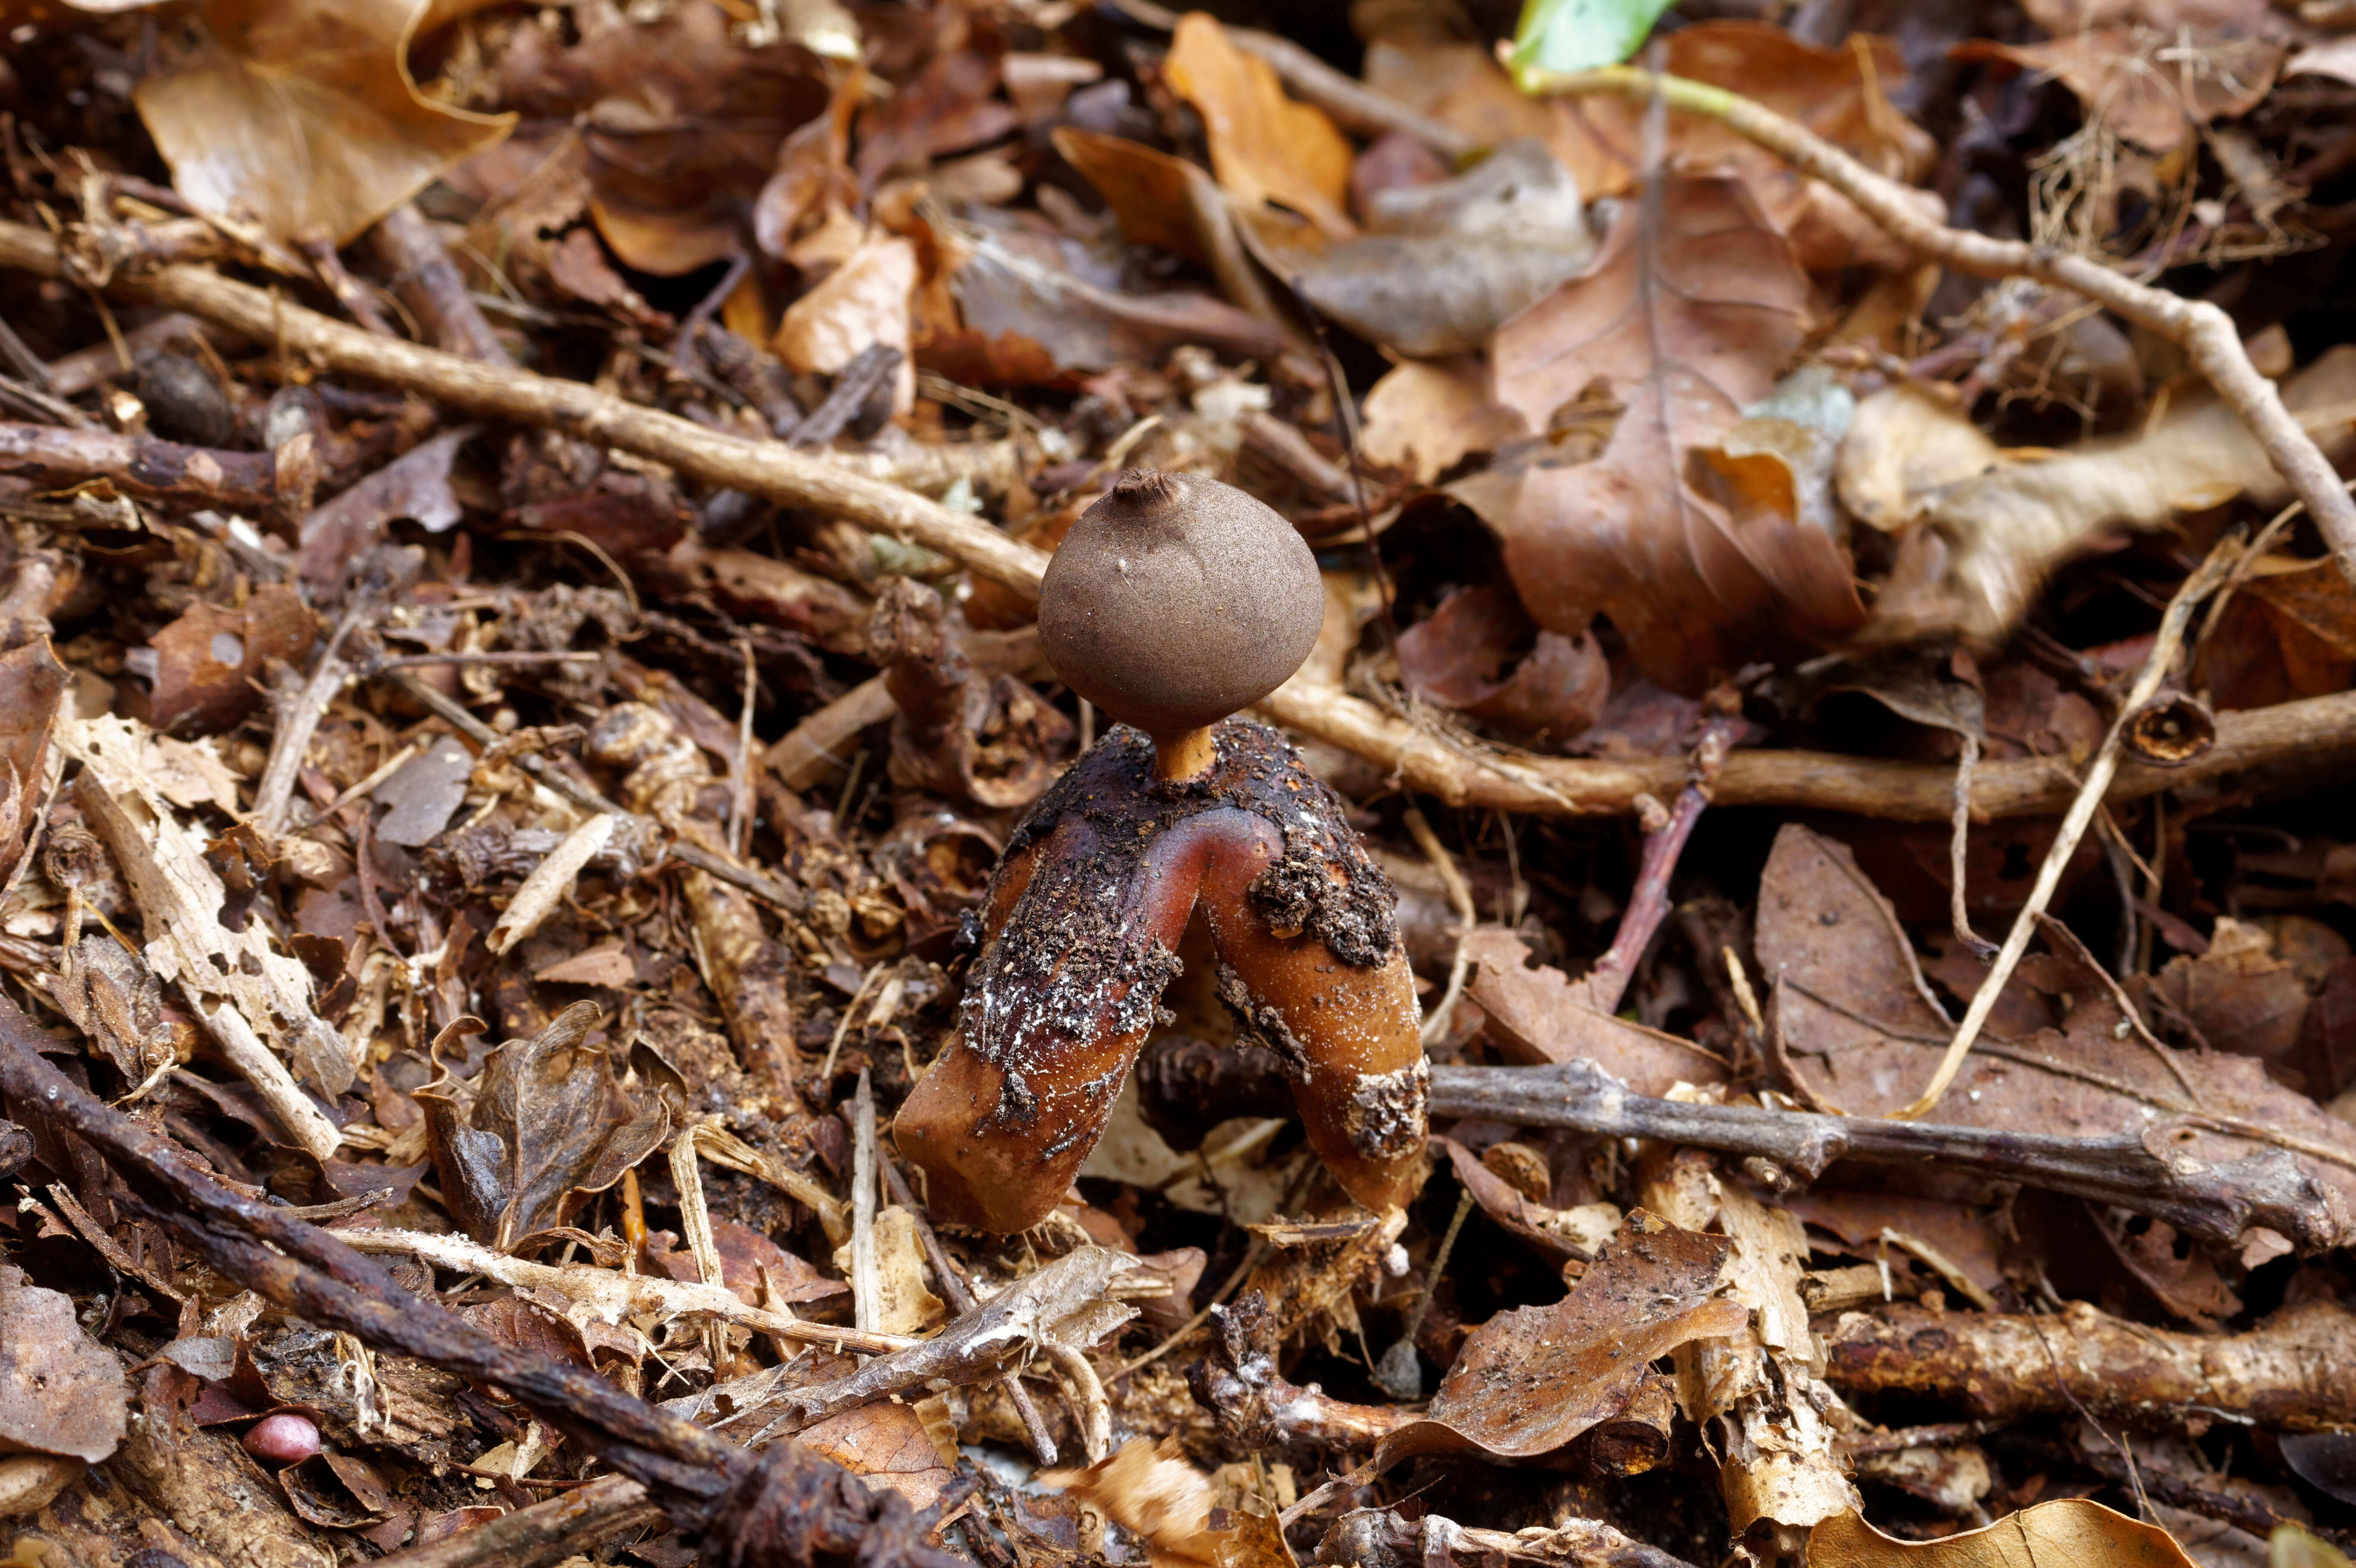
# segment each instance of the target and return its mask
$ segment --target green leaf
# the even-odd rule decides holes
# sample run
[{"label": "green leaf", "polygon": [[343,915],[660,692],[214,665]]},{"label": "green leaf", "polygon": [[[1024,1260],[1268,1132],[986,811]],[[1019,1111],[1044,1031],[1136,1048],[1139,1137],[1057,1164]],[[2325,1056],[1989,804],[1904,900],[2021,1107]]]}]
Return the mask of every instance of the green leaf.
[{"label": "green leaf", "polygon": [[1533,90],[1532,77],[1538,72],[1575,72],[1624,61],[1644,42],[1668,0],[1526,0],[1507,63],[1524,91]]}]

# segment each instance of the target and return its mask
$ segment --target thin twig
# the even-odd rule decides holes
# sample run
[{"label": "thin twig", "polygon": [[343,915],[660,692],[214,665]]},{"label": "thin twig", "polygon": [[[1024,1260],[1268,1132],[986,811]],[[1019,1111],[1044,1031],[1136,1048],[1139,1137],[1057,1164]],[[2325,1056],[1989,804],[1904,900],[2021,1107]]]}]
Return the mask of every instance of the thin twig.
[{"label": "thin twig", "polygon": [[869,1071],[862,1066],[851,1110],[853,1136],[851,1194],[851,1283],[852,1289],[854,1321],[862,1330],[872,1332],[880,1329],[881,1302],[875,1232],[877,1144],[875,1109]]},{"label": "thin twig", "polygon": [[2152,698],[2173,667],[2193,614],[2206,596],[2225,581],[2244,550],[2237,534],[2221,542],[2179,588],[2167,608],[2147,659],[2123,700],[2046,857],[2034,883],[1987,976],[1983,980],[1930,1083],[1914,1101],[1890,1114],[1897,1120],[1917,1120],[1935,1107],[1953,1082],[2029,943],[2072,857],[2100,805],[2115,773],[2127,721]]},{"label": "thin twig", "polygon": [[1421,1025],[1420,1037],[1426,1047],[1444,1037],[1451,1015],[1462,992],[1469,968],[1466,942],[1478,919],[1470,890],[1454,861],[1419,810],[1409,806],[1404,814],[1405,824],[1440,878],[1459,923],[1449,979],[1442,998]]}]

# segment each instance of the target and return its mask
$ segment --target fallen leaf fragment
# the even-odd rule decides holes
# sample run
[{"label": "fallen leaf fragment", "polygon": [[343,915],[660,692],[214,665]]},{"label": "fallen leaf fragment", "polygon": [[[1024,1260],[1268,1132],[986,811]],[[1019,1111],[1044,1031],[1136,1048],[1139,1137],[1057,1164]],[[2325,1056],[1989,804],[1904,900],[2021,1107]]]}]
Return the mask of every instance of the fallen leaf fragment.
[{"label": "fallen leaf fragment", "polygon": [[649,1052],[639,1053],[646,1068],[635,1088],[625,1088],[609,1052],[587,1042],[604,1015],[594,1003],[579,1001],[533,1038],[506,1041],[492,1051],[478,1079],[465,1083],[444,1077],[416,1093],[433,1136],[433,1154],[452,1213],[476,1240],[510,1253],[541,1232],[562,1224],[582,1200],[610,1186],[669,1137],[676,1111],[662,1083],[650,1080],[658,1064]]},{"label": "fallen leaf fragment", "polygon": [[2265,98],[2284,60],[2284,47],[2267,39],[2209,37],[2199,39],[2200,65],[2189,72],[2170,61],[2169,51],[2186,46],[2179,35],[2149,29],[2107,27],[2089,28],[2042,43],[2003,44],[1983,39],[1965,40],[1954,49],[1959,59],[2003,59],[2064,82],[2078,98],[2089,119],[2100,116],[2126,139],[2155,152],[2172,151],[2200,126],[2244,114]]},{"label": "fallen leaf fragment", "polygon": [[909,356],[912,334],[910,295],[917,281],[916,249],[907,240],[888,236],[867,240],[819,284],[788,307],[772,345],[781,359],[799,372],[833,374],[871,346],[880,344],[900,350],[902,357],[894,383],[894,411],[905,412],[914,401],[914,367]]},{"label": "fallen leaf fragment", "polygon": [[1929,1541],[1903,1541],[1881,1533],[1853,1510],[1822,1520],[1809,1534],[1805,1553],[1807,1568],[2050,1568],[2054,1564],[2104,1564],[2108,1568],[2192,1568],[2192,1562],[2167,1531],[2127,1517],[2088,1499],[2072,1498],[2043,1503],[2008,1516],[1985,1528]]},{"label": "fallen leaf fragment", "polygon": [[97,1461],[111,1456],[128,1430],[127,1391],[120,1362],[84,1333],[70,1296],[29,1285],[20,1269],[0,1263],[0,1444],[10,1449]]},{"label": "fallen leaf fragment", "polygon": [[200,208],[219,213],[250,215],[282,241],[319,233],[343,245],[455,164],[506,136],[515,116],[477,114],[421,95],[406,63],[409,46],[429,7],[428,0],[208,0],[201,12],[201,37],[192,55],[140,84],[135,100],[179,190]]},{"label": "fallen leaf fragment", "polygon": [[1067,1492],[1099,1508],[1107,1516],[1145,1541],[1157,1568],[1175,1568],[1215,1562],[1206,1539],[1215,1494],[1211,1478],[1181,1456],[1175,1438],[1154,1439],[1131,1437],[1108,1457],[1085,1468],[1043,1471],[1037,1478],[1043,1487]]},{"label": "fallen leaf fragment", "polygon": [[1576,182],[1539,140],[1523,137],[1497,148],[1474,168],[1434,185],[1380,192],[1371,198],[1367,233],[1338,241],[1269,212],[1245,215],[1248,229],[1312,304],[1365,338],[1408,356],[1435,356],[1484,348],[1499,325],[1590,265],[1597,251]]},{"label": "fallen leaf fragment", "polygon": [[1454,357],[1437,360],[1409,360],[1388,370],[1365,395],[1362,444],[1368,462],[1404,471],[1419,484],[1430,484],[1469,454],[1491,451],[1526,432],[1520,416],[1494,402],[1488,392],[1486,367],[1474,357]]},{"label": "fallen leaf fragment", "polygon": [[1591,1061],[1643,1095],[1664,1096],[1678,1083],[1702,1084],[1724,1082],[1726,1064],[1693,1042],[1601,1012],[1590,1005],[1584,985],[1547,965],[1532,966],[1526,944],[1515,932],[1484,925],[1464,937],[1465,954],[1474,967],[1466,993],[1486,1013],[1488,1036],[1508,1061],[1531,1065],[1583,1059]]},{"label": "fallen leaf fragment", "polygon": [[1499,1313],[1470,1334],[1424,1417],[1385,1436],[1376,1457],[1383,1467],[1412,1455],[1475,1449],[1502,1457],[1528,1457],[1553,1451],[1622,1410],[1650,1361],[1694,1339],[1738,1333],[1750,1317],[1743,1305],[1717,1292],[1732,1244],[1726,1240],[1676,1229],[1644,1216],[1634,1216],[1560,1303]]},{"label": "fallen leaf fragment", "polygon": [[260,699],[261,683],[272,660],[295,666],[305,659],[317,636],[317,622],[292,586],[272,583],[258,590],[237,610],[200,601],[151,639],[146,718],[156,729],[183,736],[218,732],[235,725]]},{"label": "fallen leaf fragment", "polygon": [[1343,207],[1352,159],[1351,147],[1322,110],[1287,98],[1272,67],[1232,44],[1220,24],[1206,13],[1191,12],[1179,20],[1163,68],[1168,80],[1203,116],[1215,174],[1231,197],[1250,207],[1270,199],[1301,213],[1329,235],[1345,236],[1355,231]]}]

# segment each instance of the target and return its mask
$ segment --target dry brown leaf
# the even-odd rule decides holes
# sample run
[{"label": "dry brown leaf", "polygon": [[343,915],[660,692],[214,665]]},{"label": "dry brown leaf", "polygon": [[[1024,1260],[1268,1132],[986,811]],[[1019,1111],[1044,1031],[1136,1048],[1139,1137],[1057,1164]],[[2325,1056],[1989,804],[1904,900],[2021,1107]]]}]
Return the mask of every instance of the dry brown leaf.
[{"label": "dry brown leaf", "polygon": [[208,0],[201,11],[201,35],[195,52],[138,88],[137,105],[182,194],[207,210],[251,216],[280,240],[320,233],[344,244],[459,161],[505,137],[515,118],[457,110],[421,95],[408,68],[407,48],[427,7],[426,0]]},{"label": "dry brown leaf", "polygon": [[[2345,1212],[2356,1209],[2356,1130],[2270,1078],[2254,1057],[2170,1049],[2153,1038],[2122,1005],[2115,985],[2060,926],[2045,928],[2057,952],[2023,960],[2007,991],[2053,1022],[2025,1038],[1983,1037],[1933,1116],[1939,1123],[2073,1136],[2138,1135],[2170,1159],[2279,1168],[2286,1161]],[[1893,909],[1859,870],[1848,848],[1794,824],[1779,833],[1762,879],[1754,944],[1768,997],[1769,1051],[1779,1078],[1809,1103],[1857,1115],[1886,1115],[1920,1093],[1954,1028],[1935,1002]]]},{"label": "dry brown leaf", "polygon": [[871,346],[880,343],[902,351],[894,396],[894,412],[905,413],[914,405],[914,364],[910,357],[912,322],[910,297],[918,278],[916,249],[906,239],[879,235],[867,240],[828,277],[787,308],[772,345],[778,357],[797,371],[833,374]]},{"label": "dry brown leaf", "polygon": [[2276,955],[2274,937],[2263,928],[2220,916],[2204,954],[2179,955],[2147,981],[2148,992],[2160,1005],[2155,1027],[2174,1038],[2186,1032],[2169,1026],[2176,1019],[2189,1023],[2201,1046],[2265,1059],[2281,1058],[2297,1041],[2310,997],[2307,982],[2290,963]]},{"label": "dry brown leaf", "polygon": [[451,473],[460,449],[482,429],[471,424],[434,436],[371,473],[304,517],[299,528],[301,572],[305,582],[333,592],[356,562],[380,543],[391,520],[406,517],[431,532],[443,532],[459,522],[464,512],[451,485]]},{"label": "dry brown leaf", "polygon": [[1507,1060],[1526,1066],[1576,1060],[1591,1061],[1643,1095],[1661,1096],[1680,1082],[1702,1084],[1725,1082],[1725,1064],[1693,1042],[1617,1018],[1590,1007],[1583,981],[1573,981],[1554,967],[1530,965],[1528,950],[1521,936],[1502,928],[1483,925],[1466,934],[1463,947],[1473,968],[1466,993],[1485,1013],[1487,1036]]},{"label": "dry brown leaf", "polygon": [[1231,43],[1219,23],[1205,13],[1191,12],[1178,22],[1163,69],[1172,87],[1195,107],[1204,121],[1214,172],[1229,195],[1248,208],[1270,200],[1301,213],[1327,233],[1340,238],[1355,231],[1344,208],[1352,159],[1351,147],[1321,109],[1288,99],[1271,66]]},{"label": "dry brown leaf", "polygon": [[1610,698],[1611,674],[1608,660],[1590,635],[1570,637],[1536,627],[1510,590],[1484,586],[1451,592],[1430,616],[1398,635],[1397,651],[1404,682],[1411,692],[1503,726],[1534,747],[1558,751],[1594,724]]},{"label": "dry brown leaf", "polygon": [[127,1430],[127,1394],[121,1362],[84,1333],[70,1296],[30,1285],[17,1268],[0,1263],[0,1451],[41,1453],[99,1461],[112,1454]]},{"label": "dry brown leaf", "polygon": [[1215,1560],[1209,1540],[1209,1515],[1216,1498],[1211,1478],[1181,1456],[1174,1436],[1156,1441],[1142,1436],[1130,1438],[1108,1457],[1083,1469],[1042,1471],[1036,1479],[1048,1488],[1066,1491],[1097,1508],[1145,1542],[1153,1568],[1208,1568]]},{"label": "dry brown leaf", "polygon": [[148,659],[128,660],[135,672],[146,674],[150,683],[143,717],[156,729],[184,736],[218,732],[235,725],[258,702],[269,664],[275,661],[299,667],[316,640],[318,624],[292,585],[271,584],[259,589],[237,610],[200,601],[150,640]]},{"label": "dry brown leaf", "polygon": [[1526,432],[1520,417],[1491,400],[1486,366],[1478,358],[1469,357],[1400,363],[1382,376],[1366,394],[1363,411],[1362,446],[1369,463],[1402,470],[1419,484],[1430,484],[1469,454],[1488,452]]},{"label": "dry brown leaf", "polygon": [[1545,626],[1574,635],[1599,612],[1613,618],[1644,673],[1662,685],[1689,692],[1740,667],[1759,644],[1779,638],[1820,644],[1850,631],[1862,617],[1844,556],[1832,538],[1760,507],[1732,517],[1687,484],[1687,453],[1715,443],[1772,390],[1805,324],[1807,284],[1784,240],[1735,181],[1678,178],[1621,210],[1595,268],[1506,324],[1494,341],[1498,400],[1542,432],[1560,407],[1597,389],[1626,405],[1602,455],[1591,463],[1526,469],[1504,528],[1507,563],[1526,603]]},{"label": "dry brown leaf", "polygon": [[1501,1457],[1526,1458],[1553,1451],[1622,1410],[1651,1361],[1694,1339],[1740,1333],[1750,1317],[1742,1304],[1717,1293],[1732,1245],[1728,1240],[1676,1229],[1636,1213],[1562,1302],[1501,1312],[1472,1331],[1423,1417],[1384,1436],[1376,1461],[1384,1467],[1412,1455],[1477,1450]]},{"label": "dry brown leaf", "polygon": [[609,1187],[668,1137],[676,1117],[672,1096],[680,1085],[648,1050],[634,1051],[635,1088],[625,1088],[607,1051],[586,1042],[604,1015],[595,1003],[577,1002],[539,1034],[494,1048],[478,1079],[462,1083],[444,1077],[415,1093],[431,1129],[433,1153],[451,1212],[475,1240],[510,1253],[540,1232],[560,1225],[584,1198]]},{"label": "dry brown leaf", "polygon": [[871,1488],[900,1492],[916,1510],[931,1507],[953,1477],[954,1471],[944,1463],[916,1408],[892,1401],[879,1401],[828,1418],[795,1434],[794,1440],[862,1477]]},{"label": "dry brown leaf", "polygon": [[1577,185],[1541,141],[1526,137],[1502,145],[1467,172],[1435,184],[1379,192],[1371,197],[1367,233],[1340,240],[1269,208],[1245,211],[1242,220],[1262,256],[1315,307],[1368,340],[1409,356],[1448,355],[1482,349],[1503,323],[1588,268],[1597,253]]},{"label": "dry brown leaf", "polygon": [[1880,528],[1914,527],[1863,635],[1875,643],[1911,642],[1953,634],[1996,642],[2010,632],[2050,572],[2113,528],[2162,527],[2179,512],[2211,507],[2245,492],[2268,494],[2280,483],[2263,449],[2231,409],[2203,389],[2181,389],[2137,434],[2093,440],[2065,451],[1997,448],[1960,413],[1921,390],[1891,387],[1861,401],[1835,468],[1842,498],[1854,513]]},{"label": "dry brown leaf", "polygon": [[2123,1515],[2088,1499],[2073,1498],[2044,1503],[2008,1516],[1985,1528],[1927,1541],[1904,1541],[1881,1533],[1853,1510],[1823,1520],[1809,1535],[1805,1553],[1806,1568],[2052,1568],[2056,1564],[2104,1564],[2107,1568],[2194,1568],[2191,1561],[2167,1531]]},{"label": "dry brown leaf", "polygon": [[2256,708],[2346,690],[2356,678],[2356,592],[2329,557],[2310,561],[2272,555],[2261,561],[2233,595],[2203,650],[2201,671],[2211,705],[2220,709]]},{"label": "dry brown leaf", "polygon": [[1228,304],[1272,325],[1285,320],[1244,247],[1226,195],[1210,175],[1194,164],[1126,139],[1065,125],[1053,133],[1055,148],[1096,187],[1113,211],[1127,242],[1161,248],[1211,272]]},{"label": "dry brown leaf", "polygon": [[2125,138],[2157,153],[2173,150],[2201,125],[2246,113],[2265,97],[2286,56],[2282,44],[2264,39],[2210,37],[2190,40],[2197,53],[2187,59],[2186,39],[2175,30],[2095,27],[2042,43],[2008,45],[1980,39],[1964,41],[1953,50],[1958,59],[2005,59],[2023,69],[2061,80],[2077,96],[2089,120],[2100,118]]}]

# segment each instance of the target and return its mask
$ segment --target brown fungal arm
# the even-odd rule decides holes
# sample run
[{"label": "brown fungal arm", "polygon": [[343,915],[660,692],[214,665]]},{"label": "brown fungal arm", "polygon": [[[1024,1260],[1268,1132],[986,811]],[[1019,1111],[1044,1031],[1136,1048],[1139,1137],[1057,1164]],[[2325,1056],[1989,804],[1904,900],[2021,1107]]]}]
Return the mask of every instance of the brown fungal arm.
[{"label": "brown fungal arm", "polygon": [[1391,921],[1392,892],[1342,820],[1339,803],[1273,731],[1231,722],[1215,731],[1215,767],[1195,780],[1156,781],[1151,743],[1135,731],[1116,731],[1058,783],[1019,827],[989,895],[983,946],[969,976],[958,1040],[927,1072],[898,1116],[897,1142],[929,1174],[928,1198],[938,1218],[1006,1232],[1030,1227],[1049,1213],[1101,1134],[1123,1078],[1155,1019],[1161,990],[1178,971],[1175,947],[1200,893],[1223,961],[1223,992],[1255,1036],[1288,1052],[1293,1090],[1314,1146],[1355,1198],[1377,1205],[1394,1200],[1422,1146],[1425,1079],[1411,980]]}]

